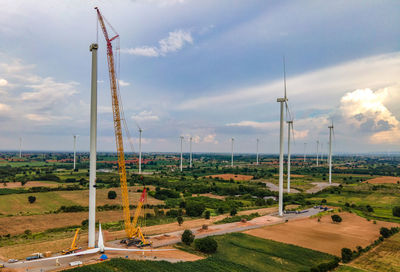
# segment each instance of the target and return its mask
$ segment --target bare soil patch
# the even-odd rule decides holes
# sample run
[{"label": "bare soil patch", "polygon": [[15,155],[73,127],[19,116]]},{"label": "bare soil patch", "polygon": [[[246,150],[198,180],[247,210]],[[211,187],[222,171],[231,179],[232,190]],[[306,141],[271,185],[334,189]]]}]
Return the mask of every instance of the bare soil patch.
[{"label": "bare soil patch", "polygon": [[362,183],[379,184],[400,184],[400,177],[384,176],[383,177],[379,177],[367,180]]},{"label": "bare soil patch", "polygon": [[206,193],[202,194],[192,194],[192,197],[201,196],[203,196],[216,199],[224,200],[226,197],[227,196],[222,196],[216,195],[209,193]]},{"label": "bare soil patch", "polygon": [[28,181],[23,187],[21,183],[22,182],[12,182],[6,183],[6,186],[4,183],[0,183],[0,188],[7,188],[11,189],[16,188],[22,188],[41,187],[57,187],[61,185],[56,183],[40,181]]},{"label": "bare soil patch", "polygon": [[398,226],[398,224],[378,221],[377,224],[351,213],[339,213],[343,220],[340,224],[332,222],[330,215],[322,217],[320,223],[316,217],[290,221],[286,223],[247,231],[245,233],[266,239],[269,239],[285,243],[298,245],[299,246],[316,250],[339,256],[343,247],[349,248],[353,250],[358,246],[364,247],[370,244],[380,236],[379,231],[381,227],[387,227]]},{"label": "bare soil patch", "polygon": [[217,175],[213,175],[209,176],[206,177],[213,178],[219,178],[223,180],[230,180],[232,179],[236,181],[249,181],[253,179],[253,176],[249,175],[244,175],[226,174],[221,174]]},{"label": "bare soil patch", "polygon": [[[304,177],[304,175],[296,174],[291,174],[290,176],[294,178],[300,178]],[[274,176],[280,176],[278,174],[274,174]],[[284,176],[287,176],[287,174],[284,174]]]}]

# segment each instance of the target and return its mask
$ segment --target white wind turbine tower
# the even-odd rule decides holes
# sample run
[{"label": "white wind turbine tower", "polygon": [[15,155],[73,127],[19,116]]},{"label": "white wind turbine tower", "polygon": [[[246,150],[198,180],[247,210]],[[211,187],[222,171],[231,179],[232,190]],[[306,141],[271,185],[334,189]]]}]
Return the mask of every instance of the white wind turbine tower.
[{"label": "white wind turbine tower", "polygon": [[19,158],[22,158],[22,137],[19,137]]},{"label": "white wind turbine tower", "polygon": [[192,137],[190,137],[190,168],[192,168]]},{"label": "white wind turbine tower", "polygon": [[288,107],[287,102],[288,100],[286,94],[286,79],[285,62],[285,58],[283,58],[284,78],[284,97],[282,98],[278,98],[277,100],[280,104],[280,145],[279,166],[279,216],[283,216],[283,167],[284,137],[284,107],[286,107],[286,111],[288,112]]},{"label": "white wind turbine tower", "polygon": [[289,120],[288,122],[287,120],[288,128],[288,154],[287,165],[288,163],[287,170],[287,192],[290,193],[290,181],[291,175],[290,177],[291,171],[290,173],[291,161],[290,145],[291,141],[291,133],[293,133],[293,137],[294,139],[294,135],[293,120]]},{"label": "white wind turbine tower", "polygon": [[307,143],[304,143],[304,164],[306,161],[306,149]]},{"label": "white wind turbine tower", "polygon": [[256,165],[259,165],[259,140],[257,137],[256,142]]},{"label": "white wind turbine tower", "polygon": [[319,164],[319,140],[317,140],[317,142],[315,143],[317,143],[316,158],[316,165],[318,168]]},{"label": "white wind turbine tower", "polygon": [[327,127],[329,128],[329,184],[333,183],[332,182],[332,134],[334,134],[334,130],[333,121],[331,125],[331,126]]},{"label": "white wind turbine tower", "polygon": [[182,136],[180,136],[180,145],[181,149],[180,160],[180,170],[182,173],[183,169],[183,141],[184,137]]},{"label": "white wind turbine tower", "polygon": [[233,154],[234,146],[234,138],[231,138],[231,167],[235,166],[234,165],[233,163],[234,159],[233,160],[234,156],[234,152]]},{"label": "white wind turbine tower", "polygon": [[324,152],[323,147],[323,143],[321,143],[321,154],[320,161],[322,165],[323,163],[323,154]]},{"label": "white wind turbine tower", "polygon": [[73,168],[74,172],[76,168],[76,147],[77,135],[73,135]]},{"label": "white wind turbine tower", "polygon": [[140,175],[142,172],[141,166],[142,164],[142,152],[141,147],[142,135],[142,131],[143,131],[138,125],[139,137],[139,167],[138,171]]}]

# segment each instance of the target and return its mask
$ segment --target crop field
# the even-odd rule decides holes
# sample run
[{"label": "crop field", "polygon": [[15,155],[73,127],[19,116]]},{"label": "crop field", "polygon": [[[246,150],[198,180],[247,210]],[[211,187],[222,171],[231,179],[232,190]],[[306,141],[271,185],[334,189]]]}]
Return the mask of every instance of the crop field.
[{"label": "crop field", "polygon": [[223,180],[228,180],[232,179],[236,181],[248,181],[254,178],[253,177],[253,176],[248,175],[232,174],[221,174],[217,175],[212,175],[207,177],[215,178],[219,178]]},{"label": "crop field", "polygon": [[22,188],[41,187],[57,187],[61,185],[60,183],[47,181],[28,181],[26,184],[22,185],[21,182],[12,182],[4,184],[5,183],[0,184],[0,188],[10,188],[8,189],[17,188]]},{"label": "crop field", "polygon": [[375,224],[371,221],[367,221],[366,219],[350,213],[339,213],[343,220],[341,223],[333,223],[331,219],[330,215],[323,216],[319,223],[317,218],[308,218],[294,221],[290,221],[286,223],[247,231],[245,233],[266,239],[270,239],[281,242],[300,246],[339,256],[343,247],[354,249],[358,246],[364,247],[370,244],[379,237],[379,229],[384,226],[389,227],[398,226],[398,224],[383,222],[378,222]]},{"label": "crop field", "polygon": [[[62,206],[68,206],[75,205],[88,206],[88,200],[89,194],[88,190],[82,190],[78,191],[59,191],[21,194],[0,195],[0,213],[3,215],[19,215],[40,214],[57,210]],[[110,189],[97,189],[97,205],[100,206],[107,204],[121,204],[121,197],[120,188],[114,188]],[[141,193],[136,191],[141,187],[137,186],[129,187],[129,195],[131,203],[137,203],[140,197]],[[147,204],[153,205],[165,203],[148,195]],[[108,199],[107,195],[110,190],[116,191],[117,195],[117,199]],[[28,196],[36,196],[36,201],[31,204],[28,201]]]},{"label": "crop field", "polygon": [[379,177],[371,179],[364,181],[364,183],[375,184],[400,184],[400,177],[382,176],[384,177]]},{"label": "crop field", "polygon": [[358,268],[364,269],[367,271],[387,271],[394,272],[400,271],[400,232],[392,237],[389,238],[372,250],[364,254],[353,261],[351,265]]},{"label": "crop field", "polygon": [[163,261],[156,262],[146,261],[133,261],[121,259],[114,259],[108,262],[69,270],[74,272],[87,271],[187,271],[271,271],[308,271],[313,267],[319,264],[331,261],[335,258],[331,255],[291,245],[284,244],[247,235],[240,233],[234,233],[215,237],[218,243],[218,249],[216,253],[205,259],[193,262],[170,263]]}]

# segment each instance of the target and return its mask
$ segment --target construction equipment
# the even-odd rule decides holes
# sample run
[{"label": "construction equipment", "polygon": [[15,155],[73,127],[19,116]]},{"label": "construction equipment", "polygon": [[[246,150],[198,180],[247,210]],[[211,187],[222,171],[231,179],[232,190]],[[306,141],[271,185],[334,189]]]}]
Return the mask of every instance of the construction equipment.
[{"label": "construction equipment", "polygon": [[[118,159],[118,170],[120,181],[122,200],[123,211],[125,231],[127,236],[127,239],[120,241],[130,245],[135,244],[141,247],[151,245],[145,238],[138,224],[138,220],[146,195],[146,190],[144,189],[135,213],[133,220],[131,221],[130,217],[129,198],[128,193],[125,160],[121,122],[121,120],[124,121],[124,125],[126,126],[124,118],[121,118],[121,114],[123,117],[123,110],[119,100],[120,99],[119,86],[116,74],[116,67],[114,57],[112,42],[114,40],[118,41],[119,35],[115,30],[102,15],[97,7],[95,7],[98,19],[107,44],[107,58],[109,73],[111,91],[114,126]],[[105,24],[107,23],[114,33],[114,37],[110,38]]]},{"label": "construction equipment", "polygon": [[73,240],[69,249],[65,250],[62,251],[62,255],[71,254],[71,253],[75,253],[76,249],[77,250],[81,248],[78,248],[76,244],[78,239],[78,235],[80,230],[80,228],[77,228],[74,236]]}]

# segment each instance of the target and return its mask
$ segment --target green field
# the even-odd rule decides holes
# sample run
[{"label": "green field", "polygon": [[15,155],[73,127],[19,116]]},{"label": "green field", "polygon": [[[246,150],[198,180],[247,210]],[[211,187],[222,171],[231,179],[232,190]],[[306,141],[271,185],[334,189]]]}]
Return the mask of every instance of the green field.
[{"label": "green field", "polygon": [[345,265],[342,265],[335,270],[333,271],[338,272],[368,272],[365,270],[363,270],[349,266]]},{"label": "green field", "polygon": [[234,233],[215,237],[218,243],[218,251],[213,255],[203,260],[192,262],[171,263],[163,261],[132,261],[124,259],[114,259],[108,262],[68,270],[77,272],[88,271],[104,272],[109,271],[211,271],[304,271],[308,271],[316,265],[334,260],[334,256],[327,254],[291,245],[276,242],[255,237],[240,233]]}]

